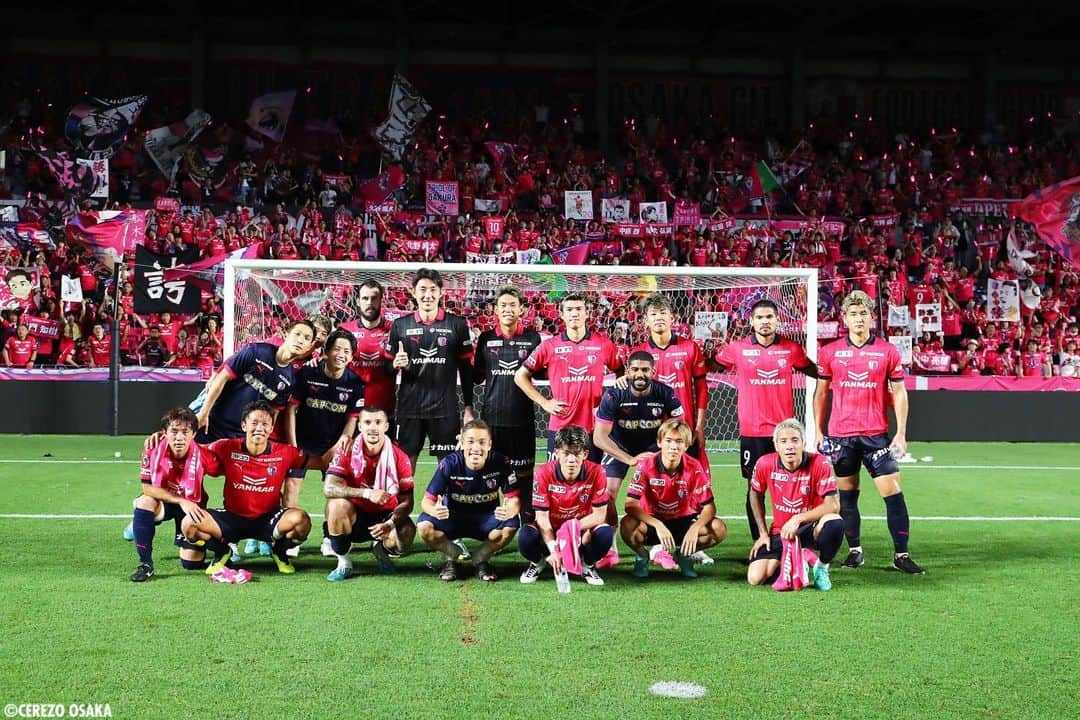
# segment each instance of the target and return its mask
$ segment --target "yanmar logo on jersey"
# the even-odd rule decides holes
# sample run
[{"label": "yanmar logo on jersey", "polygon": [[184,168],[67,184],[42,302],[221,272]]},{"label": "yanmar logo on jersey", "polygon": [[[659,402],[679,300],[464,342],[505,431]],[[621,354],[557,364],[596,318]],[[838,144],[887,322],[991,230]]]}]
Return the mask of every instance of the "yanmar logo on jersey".
[{"label": "yanmar logo on jersey", "polygon": [[848,379],[840,381],[838,385],[843,388],[864,389],[874,389],[878,387],[878,382],[868,380],[869,376],[869,371],[859,373],[849,370],[848,373]]},{"label": "yanmar logo on jersey", "polygon": [[779,376],[779,369],[765,370],[757,367],[756,372],[758,377],[750,379],[749,384],[757,386],[786,385],[787,379]]},{"label": "yanmar logo on jersey", "polygon": [[521,363],[517,359],[508,361],[500,360],[498,362],[498,367],[491,370],[491,374],[494,376],[513,376]]},{"label": "yanmar logo on jersey", "polygon": [[578,368],[571,366],[567,367],[568,375],[562,379],[562,383],[569,383],[590,382],[594,381],[594,377],[589,373],[590,369],[588,366]]},{"label": "yanmar logo on jersey", "polygon": [[435,357],[439,351],[439,347],[435,348],[427,349],[420,348],[419,353],[421,357],[413,360],[414,363],[419,364],[446,364],[448,358],[442,357]]},{"label": "yanmar logo on jersey", "polygon": [[657,379],[661,382],[672,387],[681,387],[685,383],[677,383],[678,374],[674,373],[669,374],[660,374]]}]

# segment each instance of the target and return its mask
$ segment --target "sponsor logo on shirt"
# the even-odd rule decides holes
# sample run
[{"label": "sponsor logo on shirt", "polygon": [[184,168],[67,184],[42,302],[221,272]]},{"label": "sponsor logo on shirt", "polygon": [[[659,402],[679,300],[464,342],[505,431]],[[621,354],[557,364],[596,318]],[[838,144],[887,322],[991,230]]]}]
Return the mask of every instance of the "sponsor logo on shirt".
[{"label": "sponsor logo on shirt", "polygon": [[265,485],[266,481],[266,478],[254,478],[246,475],[242,475],[242,481],[247,484],[251,485],[260,486]]},{"label": "sponsor logo on shirt", "polygon": [[841,351],[837,351],[834,355],[834,357],[839,358],[854,358],[854,351],[850,350],[843,350]]},{"label": "sponsor logo on shirt", "polygon": [[406,329],[404,333],[405,336],[419,336],[424,334],[424,328],[413,328],[411,329]]},{"label": "sponsor logo on shirt", "polygon": [[[262,396],[272,403],[276,401],[278,397],[278,392],[268,386],[249,372],[244,375],[244,381],[248,385]],[[278,390],[282,390],[288,385],[283,381],[279,383]]]},{"label": "sponsor logo on shirt", "polygon": [[663,487],[667,484],[664,478],[650,478],[648,484],[653,487]]},{"label": "sponsor logo on shirt", "polygon": [[[348,412],[349,408],[347,404],[334,402],[329,400],[325,400],[313,398],[308,398],[305,402],[306,406],[314,410],[319,410],[339,414],[343,414]],[[347,393],[342,393],[343,399],[347,399]]]},{"label": "sponsor logo on shirt", "polygon": [[573,350],[573,348],[569,346],[561,346],[554,349],[554,354],[558,355],[571,353]]},{"label": "sponsor logo on shirt", "polygon": [[761,355],[761,351],[757,349],[743,349],[742,354],[745,357],[756,357]]},{"label": "sponsor logo on shirt", "polygon": [[235,453],[231,453],[230,458],[233,460],[241,462],[248,462],[250,459],[249,455],[233,452]]},{"label": "sponsor logo on shirt", "polygon": [[505,342],[502,340],[487,341],[487,347],[492,348],[501,348]]},{"label": "sponsor logo on shirt", "polygon": [[559,494],[566,494],[567,490],[566,486],[558,485],[553,485],[548,486],[549,492]]}]

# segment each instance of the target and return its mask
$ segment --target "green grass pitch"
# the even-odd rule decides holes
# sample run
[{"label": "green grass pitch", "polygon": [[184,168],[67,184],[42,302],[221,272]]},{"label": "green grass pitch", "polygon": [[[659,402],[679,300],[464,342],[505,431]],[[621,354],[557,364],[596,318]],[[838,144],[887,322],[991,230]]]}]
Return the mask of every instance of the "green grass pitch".
[{"label": "green grass pitch", "polygon": [[[969,718],[1077,717],[1080,656],[1080,448],[1071,445],[913,444],[913,454],[935,460],[903,468],[904,485],[912,515],[912,552],[928,573],[914,578],[886,570],[891,548],[883,519],[863,520],[867,565],[857,571],[833,570],[833,592],[780,593],[744,583],[748,535],[742,515],[744,487],[731,454],[713,456],[718,513],[729,518],[729,539],[711,552],[717,563],[692,582],[659,570],[645,583],[631,579],[625,548],[621,567],[603,573],[608,585],[592,589],[577,580],[570,596],[557,595],[550,573],[532,587],[517,583],[524,562],[514,550],[494,558],[503,580],[489,586],[472,579],[442,585],[426,565],[437,558],[416,545],[393,578],[376,576],[367,550],[354,552],[360,576],[335,585],[324,580],[334,561],[317,555],[318,529],[304,547],[295,576],[279,576],[267,558],[249,562],[256,579],[246,586],[220,586],[180,568],[165,525],[155,539],[156,578],[138,586],[127,579],[137,563],[133,547],[119,537],[127,519],[22,517],[16,515],[128,515],[137,489],[138,437],[3,436],[0,450],[0,703],[108,703],[116,718]],[[649,694],[653,682],[688,681],[708,688],[701,699],[672,699]],[[323,512],[318,476],[311,473],[302,493],[305,510]],[[861,504],[864,516],[882,517],[884,505],[867,482]],[[421,491],[434,466],[427,462],[417,472]],[[220,480],[208,479],[211,496],[220,498]]]}]

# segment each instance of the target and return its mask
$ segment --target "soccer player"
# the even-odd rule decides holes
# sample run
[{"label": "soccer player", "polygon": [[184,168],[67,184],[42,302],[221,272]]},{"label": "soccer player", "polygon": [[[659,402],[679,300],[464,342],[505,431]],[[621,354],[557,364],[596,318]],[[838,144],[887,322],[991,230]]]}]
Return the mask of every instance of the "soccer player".
[{"label": "soccer player", "polygon": [[557,575],[562,571],[561,555],[556,549],[556,535],[565,522],[579,520],[581,532],[579,550],[582,561],[583,578],[589,585],[600,586],[604,584],[596,569],[596,563],[607,554],[614,540],[614,529],[605,519],[609,500],[607,481],[600,466],[587,460],[589,441],[587,432],[579,426],[567,426],[556,432],[554,437],[555,457],[537,469],[533,498],[535,521],[522,526],[519,537],[519,551],[530,563],[520,577],[521,584],[532,584],[543,573],[545,557]]},{"label": "soccer player", "polygon": [[[923,569],[908,555],[909,514],[901,487],[899,466],[896,459],[907,451],[906,430],[909,406],[900,354],[896,347],[883,338],[871,336],[870,326],[875,302],[863,291],[853,291],[842,302],[842,315],[849,332],[846,337],[824,346],[819,354],[819,380],[813,400],[818,427],[818,448],[823,449],[827,438],[839,488],[840,515],[843,519],[849,553],[842,566],[855,569],[864,563],[860,534],[861,519],[858,508],[860,462],[865,467],[885,502],[887,523],[894,545],[893,566],[904,573],[923,574]],[[897,429],[890,442],[886,405],[893,406]],[[830,389],[832,394],[827,437],[824,423]]]},{"label": "soccer player", "polygon": [[[205,459],[208,475],[224,475],[224,509],[208,509],[198,523],[186,517],[182,525],[183,534],[192,542],[216,540],[225,544],[235,543],[246,537],[271,544],[273,559],[279,571],[286,574],[295,573],[295,568],[286,553],[289,548],[302,544],[311,529],[310,515],[297,506],[299,486],[308,461],[307,454],[295,447],[270,440],[276,410],[267,400],[256,400],[245,407],[241,415],[241,427],[245,437],[217,440],[206,447]],[[206,570],[212,575],[225,567],[230,555],[224,551]]]},{"label": "soccer player", "polygon": [[[430,454],[441,460],[455,449],[463,417],[465,424],[473,419],[473,389],[471,367],[473,345],[468,325],[464,318],[446,312],[440,306],[444,281],[436,270],[421,267],[413,277],[413,296],[419,309],[413,314],[393,320],[383,354],[401,374],[397,391],[395,442],[408,454],[413,467],[426,438],[430,440]],[[455,389],[459,377],[464,403],[463,411],[459,411]]]},{"label": "soccer player", "polygon": [[763,299],[753,305],[750,312],[751,335],[730,343],[717,353],[714,359],[716,365],[733,369],[737,379],[737,409],[740,431],[740,464],[742,475],[748,484],[745,509],[752,540],[758,540],[758,529],[753,517],[749,496],[749,483],[758,458],[775,451],[772,435],[774,427],[784,420],[794,416],[793,371],[798,371],[810,377],[817,377],[817,369],[801,345],[778,334],[778,306],[771,300]]},{"label": "soccer player", "polygon": [[[796,419],[790,418],[778,424],[774,431],[774,443],[778,451],[762,456],[755,465],[750,488],[751,506],[759,533],[750,551],[747,580],[750,585],[759,585],[770,580],[779,571],[783,539],[791,540],[798,536],[803,548],[817,549],[819,558],[812,571],[812,583],[821,591],[831,590],[829,565],[843,542],[844,522],[838,513],[837,484],[832,466],[825,455],[805,451],[805,427]],[[763,496],[767,490],[772,508],[772,524],[766,529],[766,517]]]},{"label": "soccer player", "polygon": [[[140,476],[143,492],[134,502],[133,524],[134,542],[140,563],[130,579],[134,582],[142,582],[154,577],[152,548],[156,525],[172,519],[179,534],[181,521],[185,517],[195,524],[204,521],[206,513],[207,496],[203,487],[204,470],[200,448],[194,441],[198,421],[194,413],[185,407],[168,411],[161,419],[160,428],[165,435],[155,448],[145,450],[142,457]],[[205,568],[203,548],[186,543],[181,546],[180,557],[182,567],[188,570]]]},{"label": "soccer player", "polygon": [[382,407],[392,419],[394,412],[395,373],[391,372],[383,356],[383,351],[391,326],[391,321],[383,316],[384,287],[374,279],[367,279],[359,286],[357,295],[358,309],[357,320],[341,324],[341,329],[347,329],[355,335],[357,344],[352,367],[365,385],[364,405]]},{"label": "soccer player", "polygon": [[[587,329],[590,313],[585,295],[578,293],[569,293],[561,298],[559,310],[566,329],[562,334],[543,341],[515,374],[515,383],[533,402],[539,405],[549,414],[548,451],[552,454],[555,431],[570,425],[582,426],[591,435],[595,423],[594,413],[602,395],[605,368],[617,373],[622,365],[615,346],[605,335]],[[552,395],[550,399],[544,397],[532,382],[533,374],[547,369]],[[594,446],[590,452],[590,460],[596,462],[600,460],[601,451]]]},{"label": "soccer player", "polygon": [[692,557],[699,549],[705,549],[723,541],[727,532],[725,523],[716,517],[710,480],[697,460],[686,453],[694,437],[689,426],[681,420],[673,418],[662,424],[657,433],[660,451],[640,461],[629,487],[625,504],[625,514],[620,524],[620,535],[636,555],[632,575],[642,578],[648,577],[650,559],[645,545],[661,544],[670,553],[674,553],[681,574],[686,577],[697,577]]},{"label": "soccer player", "polygon": [[514,376],[523,363],[541,343],[540,334],[520,323],[525,307],[524,296],[518,288],[507,284],[496,291],[495,313],[499,324],[495,329],[483,331],[477,340],[474,356],[474,380],[484,383],[485,389],[481,417],[491,428],[493,435],[493,449],[507,458],[518,480],[523,521],[528,522],[533,518],[531,502],[533,473],[536,453],[536,438],[533,403],[514,382]]},{"label": "soccer player", "polygon": [[[484,421],[474,420],[464,424],[461,435],[461,449],[450,454],[441,460],[428,486],[421,503],[422,512],[417,521],[417,530],[426,544],[446,557],[439,575],[440,580],[451,582],[458,578],[456,563],[460,550],[453,540],[471,537],[485,542],[473,555],[477,578],[487,582],[496,581],[497,577],[489,561],[490,556],[508,544],[519,526],[520,505],[515,474],[505,457],[491,451],[492,443],[491,431]],[[500,490],[506,502],[499,503]]]},{"label": "soccer player", "polygon": [[353,567],[349,555],[352,542],[371,541],[379,572],[392,575],[394,568],[390,559],[391,553],[399,554],[411,545],[417,529],[410,518],[413,505],[413,468],[407,455],[393,444],[387,436],[389,422],[385,410],[374,406],[365,406],[360,411],[359,434],[354,441],[335,453],[326,474],[324,492],[330,545],[338,561],[337,567],[328,576],[329,581],[341,581],[352,575]]}]

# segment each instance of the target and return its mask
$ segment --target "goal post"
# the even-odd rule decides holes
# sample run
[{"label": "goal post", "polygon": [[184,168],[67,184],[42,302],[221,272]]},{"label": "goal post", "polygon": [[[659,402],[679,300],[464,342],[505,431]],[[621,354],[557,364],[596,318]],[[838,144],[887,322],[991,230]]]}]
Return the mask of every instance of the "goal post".
[{"label": "goal post", "polygon": [[[637,311],[643,298],[655,292],[667,296],[675,311],[675,333],[694,337],[705,352],[748,333],[748,308],[759,299],[772,299],[780,310],[780,333],[805,345],[809,357],[817,358],[818,275],[816,269],[752,268],[525,265],[490,263],[415,263],[258,260],[231,258],[224,265],[224,350],[226,357],[243,344],[272,337],[286,321],[320,313],[341,322],[356,318],[358,288],[365,280],[376,280],[385,287],[384,310],[390,318],[407,312],[413,273],[422,266],[438,270],[444,281],[443,302],[449,311],[466,315],[478,332],[491,315],[485,312],[499,286],[511,283],[521,288],[529,304],[524,322],[533,323],[538,314],[548,329],[563,330],[554,308],[560,295],[584,291],[592,301],[591,328],[606,333],[619,344],[631,347],[649,336]],[[706,434],[711,452],[737,452],[739,432],[735,408],[736,397],[732,375],[710,373]],[[808,445],[812,447],[815,431],[812,415],[813,380],[796,373],[795,392],[796,415],[806,423]],[[538,438],[547,418],[537,409]],[[482,405],[482,387],[477,392],[478,406]]]}]

